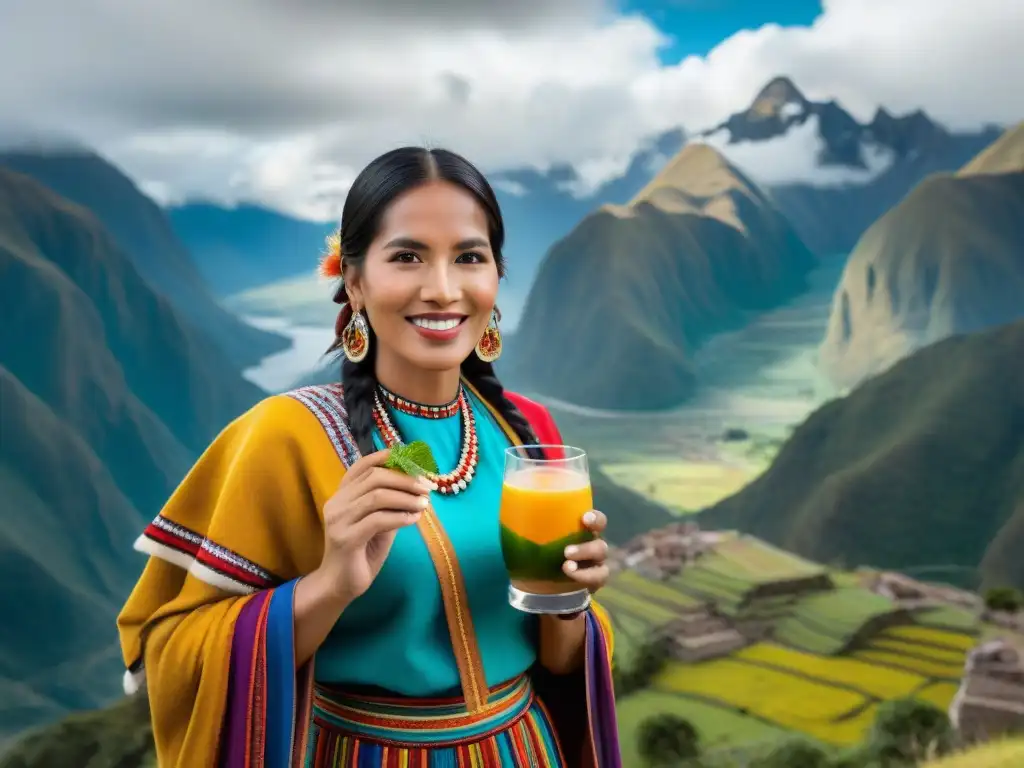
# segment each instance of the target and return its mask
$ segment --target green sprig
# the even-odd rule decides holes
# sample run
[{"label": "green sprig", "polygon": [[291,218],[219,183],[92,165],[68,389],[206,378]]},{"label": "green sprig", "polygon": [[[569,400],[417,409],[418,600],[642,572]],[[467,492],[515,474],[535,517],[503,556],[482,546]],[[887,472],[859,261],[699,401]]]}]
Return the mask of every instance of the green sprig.
[{"label": "green sprig", "polygon": [[384,466],[414,477],[430,473],[437,474],[439,469],[428,444],[422,441],[415,441],[408,444],[399,444],[391,448],[389,456]]}]

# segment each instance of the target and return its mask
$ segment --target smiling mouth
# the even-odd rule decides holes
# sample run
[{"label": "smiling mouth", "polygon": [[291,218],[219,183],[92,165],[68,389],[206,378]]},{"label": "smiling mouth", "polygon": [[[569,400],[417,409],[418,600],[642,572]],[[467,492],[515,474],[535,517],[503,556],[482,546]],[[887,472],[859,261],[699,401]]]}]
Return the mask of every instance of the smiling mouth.
[{"label": "smiling mouth", "polygon": [[467,320],[467,316],[459,315],[457,316],[431,317],[429,316],[416,316],[407,318],[407,320],[418,327],[428,330],[437,331],[446,331],[454,329]]}]

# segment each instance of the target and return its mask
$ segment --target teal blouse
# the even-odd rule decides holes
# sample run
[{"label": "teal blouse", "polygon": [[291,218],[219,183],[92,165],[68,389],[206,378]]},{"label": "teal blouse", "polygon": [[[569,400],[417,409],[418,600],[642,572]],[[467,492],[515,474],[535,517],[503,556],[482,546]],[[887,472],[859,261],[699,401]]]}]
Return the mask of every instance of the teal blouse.
[{"label": "teal blouse", "polygon": [[[387,560],[369,590],[346,609],[315,657],[316,678],[323,682],[376,686],[410,697],[429,697],[459,689],[460,681],[446,621],[439,582],[425,543],[416,525],[399,530]],[[508,605],[508,577],[501,555],[498,522],[505,449],[511,444],[486,407],[467,391],[476,419],[479,449],[478,467],[466,490],[452,497],[433,492],[432,505],[448,535],[460,563],[488,685],[495,686],[526,671],[536,660],[537,619]],[[420,440],[428,442],[443,473],[454,469],[460,450],[460,415],[437,420],[390,411],[404,442]],[[379,434],[374,434],[376,444],[383,447]]]}]

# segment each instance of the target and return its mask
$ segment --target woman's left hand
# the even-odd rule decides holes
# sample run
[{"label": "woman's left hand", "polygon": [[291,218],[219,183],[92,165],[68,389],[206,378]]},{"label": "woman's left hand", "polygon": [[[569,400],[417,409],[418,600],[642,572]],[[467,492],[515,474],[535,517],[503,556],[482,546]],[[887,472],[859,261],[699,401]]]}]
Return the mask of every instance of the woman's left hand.
[{"label": "woman's left hand", "polygon": [[583,526],[596,535],[594,540],[580,544],[567,546],[564,553],[566,560],[563,564],[563,572],[568,576],[594,593],[605,585],[609,576],[609,569],[606,563],[609,548],[607,542],[600,537],[607,525],[607,517],[601,512],[594,509],[584,514],[582,520]]}]

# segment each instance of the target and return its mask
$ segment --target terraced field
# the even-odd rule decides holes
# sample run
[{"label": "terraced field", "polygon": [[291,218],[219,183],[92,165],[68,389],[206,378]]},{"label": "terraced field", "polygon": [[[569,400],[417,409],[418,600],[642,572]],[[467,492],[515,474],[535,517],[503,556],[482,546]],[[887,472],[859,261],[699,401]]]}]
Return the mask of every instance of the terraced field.
[{"label": "terraced field", "polygon": [[733,658],[749,664],[764,666],[799,675],[803,675],[835,685],[850,687],[879,699],[889,699],[909,696],[926,685],[928,681],[927,676],[916,673],[887,669],[849,657],[825,657],[794,650],[773,644],[763,643],[740,650]]},{"label": "terraced field", "polygon": [[728,539],[716,548],[715,557],[706,567],[722,569],[726,573],[748,578],[757,583],[761,583],[820,575],[824,574],[827,570],[817,563],[813,563],[765,542],[748,536],[737,536]]},{"label": "terraced field", "polygon": [[686,568],[678,575],[667,582],[675,589],[699,600],[716,602],[720,609],[731,614],[740,610],[762,588],[768,585],[828,578],[827,569],[781,550],[752,537],[729,535],[716,547],[715,551],[702,557],[693,565]]},{"label": "terraced field", "polygon": [[968,650],[978,641],[978,620],[968,611],[950,607],[906,612],[887,599],[865,589],[855,574],[834,572],[748,537],[730,537],[714,552],[665,581],[652,581],[631,571],[618,574],[601,595],[617,629],[617,663],[628,664],[630,653],[653,633],[682,615],[710,607],[717,614],[732,620],[741,630],[751,622],[768,623],[772,635],[725,656],[696,663],[670,661],[648,688],[620,699],[620,720],[626,757],[632,754],[635,729],[644,716],[666,710],[692,721],[707,746],[731,746],[768,740],[782,732],[799,732],[839,746],[859,742],[872,722],[880,702],[910,696],[947,708],[957,690]]},{"label": "terraced field", "polygon": [[956,632],[962,632],[973,633],[978,631],[978,618],[975,613],[966,609],[955,607],[937,607],[915,612],[914,617],[915,623],[927,626],[950,630]]},{"label": "terraced field", "polygon": [[[754,719],[757,723],[809,735],[828,743],[845,746],[859,742],[870,727],[879,704],[890,699],[912,697],[928,701],[941,708],[947,708],[956,693],[959,680],[933,675],[932,669],[911,659],[905,666],[873,662],[867,657],[842,655],[829,657],[798,651],[773,643],[759,643],[743,649],[729,656],[696,664],[670,663],[652,685],[654,691],[731,709],[737,714]],[[727,731],[722,740],[730,742]],[[943,667],[933,671],[949,672]]]},{"label": "terraced field", "polygon": [[977,642],[976,633],[959,633],[927,626],[907,625],[890,628],[874,636],[852,654],[856,658],[891,668],[925,675],[936,680],[959,681],[968,651]]}]

